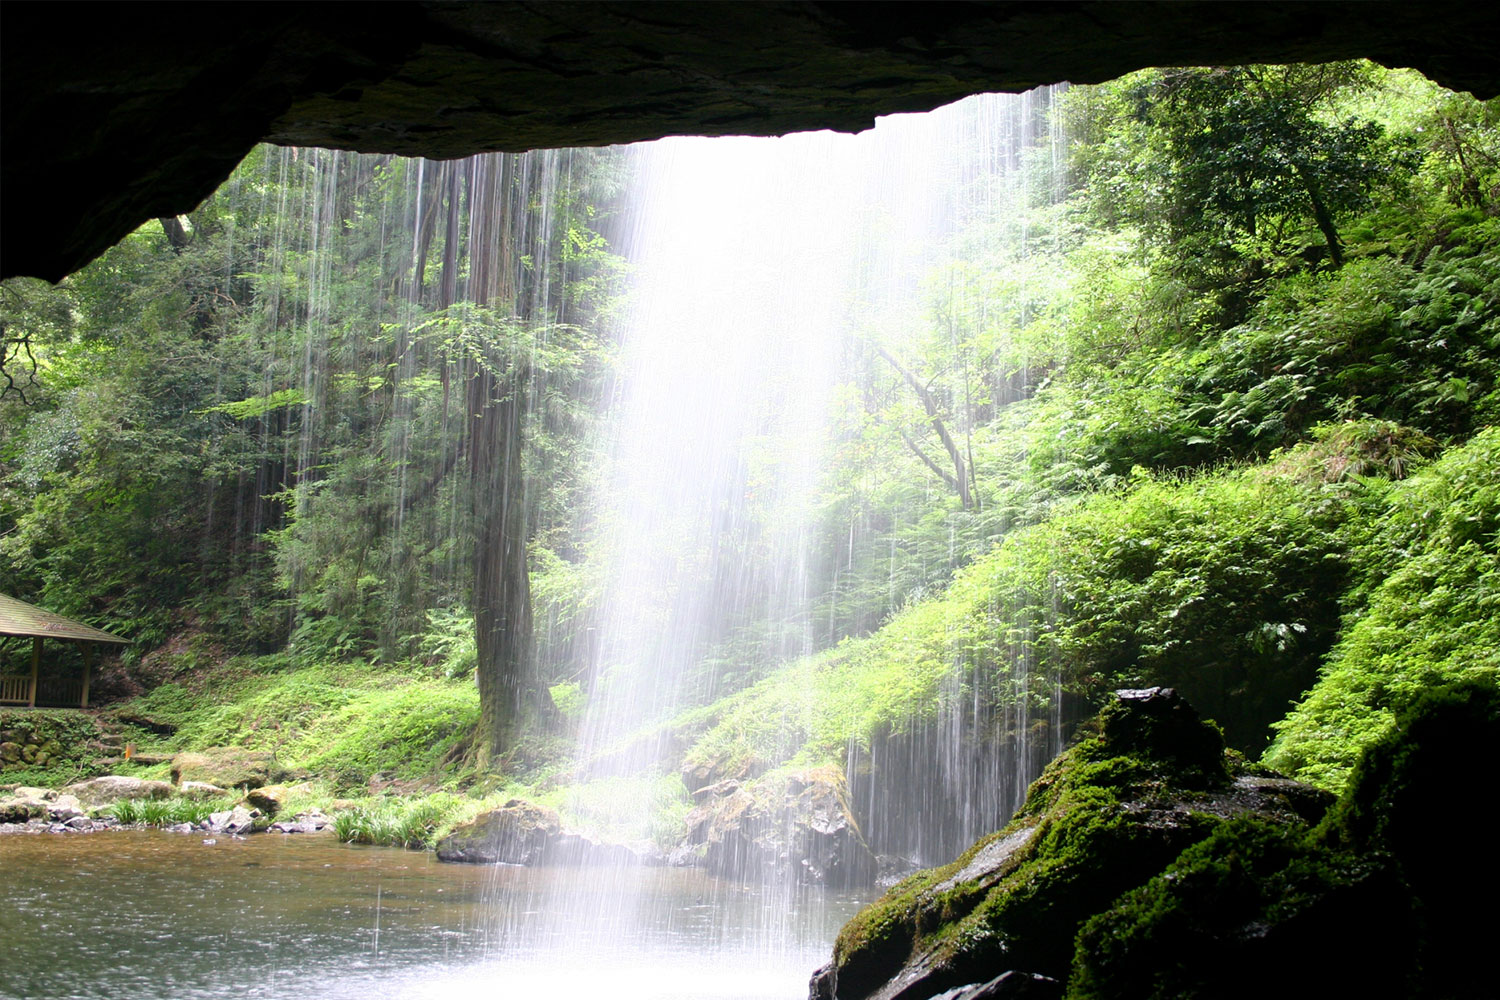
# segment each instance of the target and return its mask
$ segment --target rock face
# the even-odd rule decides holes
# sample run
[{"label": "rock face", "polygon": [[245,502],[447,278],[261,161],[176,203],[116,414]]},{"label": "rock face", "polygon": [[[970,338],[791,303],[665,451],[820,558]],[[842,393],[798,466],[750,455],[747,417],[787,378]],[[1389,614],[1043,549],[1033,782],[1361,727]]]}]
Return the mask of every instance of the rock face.
[{"label": "rock face", "polygon": [[212,813],[206,823],[206,829],[212,832],[216,832],[241,835],[252,832],[256,821],[262,814],[257,810],[248,809],[243,805],[236,805],[233,809]]},{"label": "rock face", "polygon": [[118,775],[107,775],[69,785],[62,791],[75,796],[89,808],[106,805],[125,799],[162,799],[170,797],[173,791],[172,786],[165,782]]},{"label": "rock face", "polygon": [[207,782],[190,780],[182,782],[177,789],[179,795],[187,798],[202,799],[218,797],[224,794],[226,790],[216,785]]},{"label": "rock face", "polygon": [[273,753],[231,747],[207,748],[200,752],[179,754],[172,760],[171,775],[173,783],[202,782],[224,788],[238,788],[255,789],[291,777],[291,772],[277,762]]},{"label": "rock face", "polygon": [[1484,5],[1437,0],[1422,4],[1342,2],[1187,3],[966,4],[700,3],[383,3],[354,18],[338,5],[271,5],[255,10],[207,4],[177,6],[168,17],[143,17],[130,8],[99,7],[82,17],[64,5],[11,5],[3,38],[0,125],[7,154],[0,185],[9,194],[1,257],[5,275],[30,274],[57,280],[151,218],[191,211],[259,140],[444,158],[484,151],[606,144],[677,134],[775,134],[810,128],[863,129],[879,114],[929,109],[981,91],[1020,91],[1050,81],[1098,82],[1142,66],[1373,58],[1388,65],[1415,66],[1445,85],[1492,97],[1499,77],[1492,49],[1496,18]]},{"label": "rock face", "polygon": [[45,816],[47,809],[47,797],[54,794],[44,789],[22,786],[16,788],[6,797],[0,799],[0,823],[8,823],[17,824]]},{"label": "rock face", "polygon": [[1033,786],[1024,807],[1006,828],[981,840],[950,866],[913,875],[851,921],[838,936],[833,963],[813,980],[813,994],[826,1000],[925,1000],[949,990],[976,989],[1007,970],[1035,974],[1062,982],[1067,979],[1079,925],[1233,817],[1253,814],[1300,826],[1332,798],[1288,783],[1252,781],[1241,784],[1227,771],[1221,738],[1170,688],[1122,692],[1100,718],[1100,732],[1059,757]]},{"label": "rock face", "polygon": [[822,884],[840,888],[872,884],[878,864],[849,809],[841,772],[831,768],[816,768],[801,771],[769,774],[749,785],[728,779],[699,791],[700,803],[688,817],[688,842],[703,847],[704,864],[712,874],[748,883],[788,875],[805,884]]}]

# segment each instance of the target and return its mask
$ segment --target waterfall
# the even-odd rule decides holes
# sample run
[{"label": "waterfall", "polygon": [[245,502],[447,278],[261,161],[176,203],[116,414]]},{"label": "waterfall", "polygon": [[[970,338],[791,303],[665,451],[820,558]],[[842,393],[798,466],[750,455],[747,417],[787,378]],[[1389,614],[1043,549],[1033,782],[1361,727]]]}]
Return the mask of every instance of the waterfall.
[{"label": "waterfall", "polygon": [[[1025,396],[1030,377],[984,370],[971,339],[1003,340],[1026,323],[1024,298],[1002,301],[971,278],[997,260],[1021,260],[1057,234],[1031,230],[1036,206],[1060,199],[1064,143],[1048,92],[973,98],[929,114],[890,117],[865,134],[806,133],[779,138],[676,138],[625,149],[494,154],[444,162],[263,146],[237,173],[204,221],[230,231],[220,284],[254,286],[219,315],[222,350],[248,354],[216,374],[218,438],[239,478],[209,487],[252,516],[246,560],[286,589],[291,659],[313,664],[365,657],[477,675],[484,711],[474,754],[487,734],[540,746],[532,760],[502,759],[503,780],[517,777],[597,838],[677,847],[692,800],[681,776],[685,716],[876,629],[904,608],[941,592],[954,571],[993,544],[1006,527],[984,508],[990,489],[972,442],[998,407]],[[758,978],[736,997],[795,993],[856,897],[839,897],[791,856],[727,877],[606,865],[523,878],[497,868],[486,960],[541,985],[562,968],[596,984],[629,965],[650,997],[654,948],[709,975],[731,968]],[[1035,680],[1024,643],[1005,665],[977,665],[953,648],[933,713],[852,737],[836,781],[869,848],[907,863],[940,864],[1006,818],[1061,740],[1061,699]],[[793,759],[818,704],[805,700],[764,723],[778,763]],[[894,453],[911,466],[900,482],[872,481]],[[375,773],[336,774],[340,788],[369,789]],[[619,291],[608,244],[625,258],[626,289]],[[848,484],[876,495],[880,502],[843,502]]]},{"label": "waterfall", "polygon": [[[975,230],[999,230],[1009,253],[1027,253],[1023,207],[1051,193],[1052,177],[1042,171],[1043,192],[1031,191],[1038,154],[1056,163],[1063,136],[1045,131],[1049,93],[979,97],[930,114],[888,118],[866,135],[802,134],[775,139],[667,139],[631,150],[630,220],[626,241],[634,269],[629,304],[621,320],[619,387],[607,426],[598,551],[607,568],[579,738],[578,788],[631,788],[609,798],[605,821],[619,830],[647,831],[676,783],[673,718],[842,638],[846,624],[830,610],[865,529],[851,520],[844,545],[827,546],[819,536],[828,465],[851,390],[870,366],[873,348],[931,328],[931,286],[968,265]],[[996,703],[956,653],[939,718],[916,725],[908,737],[877,736],[869,752],[850,746],[847,779],[856,815],[875,850],[939,864],[1006,819],[1042,766],[1060,747],[1061,725],[1034,727],[1036,705]],[[759,948],[783,959],[806,948],[795,915],[807,907],[806,889],[785,871],[745,873],[765,902]],[[617,924],[628,877],[615,872],[608,911],[594,912],[587,897],[553,901],[575,929]],[[1019,651],[1013,665],[1015,686],[1025,688],[1030,665]],[[1055,690],[1043,717],[1060,711]]]}]

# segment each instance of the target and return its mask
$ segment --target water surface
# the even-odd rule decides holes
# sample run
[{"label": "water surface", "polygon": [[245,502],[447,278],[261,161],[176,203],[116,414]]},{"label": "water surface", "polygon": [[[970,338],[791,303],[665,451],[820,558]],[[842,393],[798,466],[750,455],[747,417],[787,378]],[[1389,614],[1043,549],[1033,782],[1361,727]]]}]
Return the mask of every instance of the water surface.
[{"label": "water surface", "polygon": [[646,1000],[801,1000],[811,971],[827,959],[833,937],[862,900],[811,889],[777,893],[730,885],[692,869],[554,869],[440,864],[428,853],[337,844],[331,837],[262,835],[241,839],[138,831],[74,835],[19,835],[0,838],[0,998],[171,998],[175,1000],[304,994],[329,998],[631,998]]}]

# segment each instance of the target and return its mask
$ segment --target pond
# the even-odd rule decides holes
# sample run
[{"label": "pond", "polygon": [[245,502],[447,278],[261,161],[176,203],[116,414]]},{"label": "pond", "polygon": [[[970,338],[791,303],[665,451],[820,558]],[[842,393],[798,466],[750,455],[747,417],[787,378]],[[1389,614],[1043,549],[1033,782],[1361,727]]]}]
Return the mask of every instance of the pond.
[{"label": "pond", "polygon": [[75,835],[0,836],[0,940],[6,957],[0,965],[0,998],[218,998],[304,994],[324,998],[629,998],[650,1000],[802,1000],[812,970],[827,960],[837,929],[868,899],[807,888],[781,891],[730,885],[694,869],[574,869],[447,865],[422,852],[342,845],[327,836],[258,835],[242,839],[143,830]]}]

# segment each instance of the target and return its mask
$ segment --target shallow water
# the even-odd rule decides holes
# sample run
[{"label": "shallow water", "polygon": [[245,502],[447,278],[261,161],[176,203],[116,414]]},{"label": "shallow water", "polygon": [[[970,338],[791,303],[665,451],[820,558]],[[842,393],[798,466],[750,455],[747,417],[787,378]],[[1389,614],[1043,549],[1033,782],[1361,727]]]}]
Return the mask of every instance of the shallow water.
[{"label": "shallow water", "polygon": [[[692,869],[554,869],[440,864],[428,853],[337,844],[331,837],[265,834],[242,839],[141,831],[69,835],[23,835],[0,837],[0,998],[219,998],[302,994],[333,998],[639,998],[643,1000],[801,1000],[813,969],[826,960],[838,928],[863,901],[814,889],[779,895],[730,885]],[[590,901],[588,920],[561,917],[581,899]]]}]

